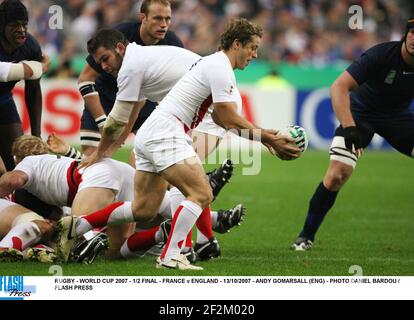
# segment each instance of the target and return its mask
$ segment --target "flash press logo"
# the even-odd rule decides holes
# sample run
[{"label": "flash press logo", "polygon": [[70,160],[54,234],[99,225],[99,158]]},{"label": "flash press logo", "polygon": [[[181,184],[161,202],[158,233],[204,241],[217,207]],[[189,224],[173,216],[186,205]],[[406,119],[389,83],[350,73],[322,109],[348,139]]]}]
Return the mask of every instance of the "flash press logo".
[{"label": "flash press logo", "polygon": [[32,293],[36,293],[36,286],[24,286],[24,276],[0,276],[0,300],[22,300],[26,297],[30,297]]}]

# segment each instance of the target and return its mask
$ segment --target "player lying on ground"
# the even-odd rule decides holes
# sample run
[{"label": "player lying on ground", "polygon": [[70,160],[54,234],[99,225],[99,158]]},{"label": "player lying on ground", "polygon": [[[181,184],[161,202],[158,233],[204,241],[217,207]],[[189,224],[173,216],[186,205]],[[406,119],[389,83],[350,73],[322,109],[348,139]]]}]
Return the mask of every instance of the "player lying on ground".
[{"label": "player lying on ground", "polygon": [[[47,145],[38,137],[21,136],[13,146],[13,153],[18,164],[14,170],[3,175],[0,179],[0,196],[4,196],[20,188],[24,188],[43,201],[56,206],[71,206],[73,215],[78,215],[82,212],[89,212],[98,206],[105,206],[105,202],[111,203],[115,200],[132,200],[134,169],[127,164],[111,159],[107,159],[87,169],[78,170],[77,166],[78,162],[66,157],[59,157],[47,154]],[[119,251],[123,243],[128,243],[128,254],[121,254],[125,257],[133,256],[135,251],[147,250],[147,245],[165,241],[159,231],[159,226],[154,226],[143,233],[134,234],[134,224],[132,225],[113,228],[109,230],[111,245],[108,256],[113,258],[120,257]],[[218,231],[229,230],[235,223],[230,224],[225,218],[234,218],[234,211],[240,211],[240,209],[216,213],[212,218],[216,221]],[[167,194],[159,212],[167,219],[171,219],[171,212],[169,200]]]},{"label": "player lying on ground", "polygon": [[53,262],[55,257],[52,250],[42,247],[35,247],[35,245],[48,243],[54,233],[56,223],[50,220],[45,219],[36,213],[11,201],[4,199],[0,199],[0,261],[19,261],[23,259],[23,251],[25,251],[25,258],[37,260],[44,262]]},{"label": "player lying on ground", "polygon": [[[228,233],[232,227],[240,225],[240,224],[245,214],[245,208],[240,203],[233,208],[226,210],[211,211],[211,220],[213,231],[219,233]],[[82,154],[77,150],[69,145],[54,134],[50,134],[47,140],[48,147],[51,152],[59,154],[65,154],[80,159],[82,158]],[[193,259],[207,260],[211,254],[211,248],[208,246],[200,246]],[[136,249],[131,242],[128,255],[125,249],[122,256],[127,257],[135,257],[143,254],[141,252],[135,253]],[[152,223],[146,224],[147,228],[154,227],[160,219],[156,219]],[[171,201],[171,192],[168,192],[166,195]],[[95,242],[95,239],[90,239],[90,242]],[[172,218],[172,215],[166,218]],[[140,228],[143,227],[141,223]],[[98,235],[100,238],[102,235]]]}]

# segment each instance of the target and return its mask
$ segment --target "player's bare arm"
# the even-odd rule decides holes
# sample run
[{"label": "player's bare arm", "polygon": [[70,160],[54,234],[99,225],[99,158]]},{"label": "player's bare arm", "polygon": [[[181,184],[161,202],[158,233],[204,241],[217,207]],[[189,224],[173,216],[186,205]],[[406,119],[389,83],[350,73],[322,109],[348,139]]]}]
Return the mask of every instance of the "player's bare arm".
[{"label": "player's bare arm", "polygon": [[41,132],[41,125],[42,103],[42,94],[40,84],[40,80],[25,80],[25,99],[30,118],[31,131],[32,135],[36,136],[40,136]]},{"label": "player's bare arm", "polygon": [[249,122],[249,121],[238,115],[236,103],[222,102],[214,104],[214,110],[212,114],[213,120],[218,124],[228,130],[235,130],[240,136],[242,128],[249,130],[249,140],[255,140],[254,133],[254,129],[260,129],[260,140],[265,146],[269,148],[269,144],[274,149],[279,157],[283,160],[289,160],[299,157],[300,151],[298,148],[289,144],[295,141],[291,138],[286,136],[277,135],[277,131],[263,129]]},{"label": "player's bare arm", "polygon": [[1,176],[0,181],[0,198],[4,197],[8,195],[17,189],[21,188],[22,187],[27,183],[28,179],[28,178],[27,174],[23,172],[18,170],[13,170],[15,171],[8,172]]},{"label": "player's bare arm", "polygon": [[[100,101],[98,93],[95,88],[95,82],[100,73],[95,71],[92,67],[86,64],[80,74],[78,79],[78,83],[79,89],[84,100],[85,104],[89,111],[92,115],[95,120],[105,116],[105,113]],[[97,125],[101,131],[102,126]]]},{"label": "player's bare arm", "polygon": [[349,92],[355,90],[358,86],[358,85],[354,78],[345,70],[335,81],[331,87],[330,92],[331,94],[333,107],[336,115],[339,121],[344,128],[351,126],[355,126],[355,122],[352,116],[350,109],[350,105]]},{"label": "player's bare arm", "polygon": [[[356,125],[351,112],[350,103],[349,93],[357,88],[358,88],[358,84],[348,71],[344,71],[335,81],[331,87],[330,93],[331,91],[332,102],[333,108],[338,119],[342,126],[346,131],[350,138],[346,137],[346,142],[351,141],[354,139],[358,139],[358,133],[356,127]],[[362,155],[364,149],[360,148],[355,148],[352,146],[348,146],[351,151],[355,152],[358,157]]]},{"label": "player's bare arm", "polygon": [[110,156],[120,147],[124,144],[125,141],[128,137],[138,117],[140,111],[143,107],[145,103],[145,101],[146,100],[135,103],[134,104],[129,120],[123,131],[117,140],[113,142],[111,146],[108,148],[107,155]]},{"label": "player's bare arm", "polygon": [[145,104],[142,102],[133,102],[121,101],[117,100],[114,105],[114,106],[107,119],[103,128],[103,133],[100,142],[96,151],[89,157],[83,160],[80,165],[82,167],[87,167],[97,162],[105,156],[107,152],[111,145],[117,141],[124,133],[127,129],[131,114],[133,113],[134,109],[137,109],[134,116],[137,117],[141,108]]}]

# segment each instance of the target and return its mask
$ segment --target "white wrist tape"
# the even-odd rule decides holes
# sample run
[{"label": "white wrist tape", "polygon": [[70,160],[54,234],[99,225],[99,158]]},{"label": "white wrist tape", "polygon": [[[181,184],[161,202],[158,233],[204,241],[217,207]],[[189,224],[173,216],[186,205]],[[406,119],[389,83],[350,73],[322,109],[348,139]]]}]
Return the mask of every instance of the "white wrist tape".
[{"label": "white wrist tape", "polygon": [[83,98],[84,98],[91,95],[97,95],[99,94],[96,88],[95,82],[90,81],[86,81],[84,82],[83,82],[78,85],[79,89],[80,92]]},{"label": "white wrist tape", "polygon": [[106,115],[103,115],[97,118],[95,118],[95,122],[98,128],[100,128],[104,126],[105,124],[106,119],[107,119]]},{"label": "white wrist tape", "polygon": [[24,68],[22,63],[10,63],[10,67],[6,80],[6,82],[11,81],[15,81],[24,80]]},{"label": "white wrist tape", "polygon": [[44,221],[45,219],[36,213],[31,211],[26,213],[25,213],[18,216],[14,219],[12,223],[12,227],[14,227],[20,224],[27,223],[25,222],[30,222],[35,220],[39,220]]},{"label": "white wrist tape", "polygon": [[126,123],[125,122],[121,122],[116,120],[109,114],[107,119],[103,128],[103,130],[107,136],[111,137],[113,140],[117,140],[121,135],[123,132],[126,125]]},{"label": "white wrist tape", "polygon": [[116,100],[114,104],[113,108],[110,113],[109,116],[111,116],[115,121],[124,123],[128,123],[131,112],[132,114],[133,106],[134,102],[129,102]]},{"label": "white wrist tape", "polygon": [[23,61],[23,63],[30,67],[32,69],[33,73],[33,75],[32,76],[27,79],[29,80],[36,80],[40,78],[42,76],[43,72],[43,68],[41,63],[37,61]]}]

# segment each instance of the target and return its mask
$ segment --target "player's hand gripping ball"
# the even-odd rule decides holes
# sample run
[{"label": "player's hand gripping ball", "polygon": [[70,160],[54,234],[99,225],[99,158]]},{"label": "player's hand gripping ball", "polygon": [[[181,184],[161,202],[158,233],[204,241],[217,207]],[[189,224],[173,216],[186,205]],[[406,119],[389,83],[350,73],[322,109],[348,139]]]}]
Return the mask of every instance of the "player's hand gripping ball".
[{"label": "player's hand gripping ball", "polygon": [[307,149],[309,141],[308,136],[305,130],[305,129],[300,126],[294,125],[289,125],[285,128],[280,130],[279,132],[280,134],[288,136],[294,139],[296,141],[293,144],[298,147],[301,151],[301,156]]}]

